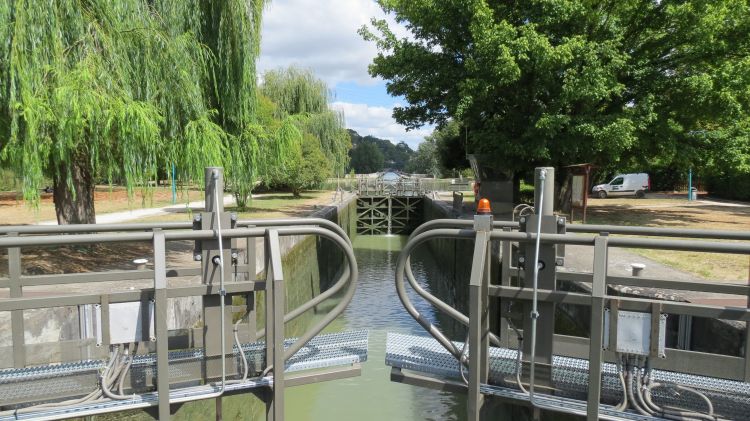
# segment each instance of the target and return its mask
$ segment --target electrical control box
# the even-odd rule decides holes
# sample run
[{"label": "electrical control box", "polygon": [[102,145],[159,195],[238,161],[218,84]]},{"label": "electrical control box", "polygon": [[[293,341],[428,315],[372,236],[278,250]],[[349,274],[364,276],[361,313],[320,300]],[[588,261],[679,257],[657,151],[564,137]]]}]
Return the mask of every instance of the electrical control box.
[{"label": "electrical control box", "polygon": [[[610,311],[606,310],[604,316],[604,332],[603,345],[605,349],[612,349],[613,351],[627,354],[647,356],[650,355],[651,339],[651,313],[624,311],[617,311],[616,335],[617,341],[613,350],[610,343]],[[658,355],[662,358],[666,357],[665,351],[666,329],[666,315],[661,314],[659,320],[658,347]]]},{"label": "electrical control box", "polygon": [[154,341],[154,305],[153,301],[148,301],[145,306],[142,302],[113,303],[109,305],[109,318],[110,340],[110,344],[119,344],[150,341]]}]

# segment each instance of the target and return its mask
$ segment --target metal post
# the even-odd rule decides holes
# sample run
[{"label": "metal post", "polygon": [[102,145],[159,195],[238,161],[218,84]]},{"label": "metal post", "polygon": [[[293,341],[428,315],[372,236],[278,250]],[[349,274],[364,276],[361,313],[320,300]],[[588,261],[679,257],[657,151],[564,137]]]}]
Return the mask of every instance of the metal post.
[{"label": "metal post", "polygon": [[688,201],[692,201],[692,168],[689,169],[688,180]]},{"label": "metal post", "polygon": [[[13,349],[13,359],[15,368],[22,368],[26,366],[25,343],[25,332],[23,314],[23,310],[16,310],[11,312],[11,329]],[[8,257],[9,298],[19,298],[23,296],[21,281],[22,264],[21,257],[21,251],[19,247],[12,247],[7,249]],[[19,233],[9,233],[7,237],[17,237]]]},{"label": "metal post", "polygon": [[[256,296],[253,291],[245,296],[246,300],[247,321],[248,337],[246,338],[248,342],[252,342],[256,341],[257,323]],[[256,237],[246,237],[246,243],[245,262],[248,268],[248,281],[256,281],[257,272],[256,253]]]},{"label": "metal post", "polygon": [[472,421],[479,421],[484,398],[480,391],[480,384],[487,383],[488,375],[488,341],[489,323],[487,302],[489,275],[489,240],[492,227],[492,215],[476,215],[474,222],[474,228],[476,232],[474,251],[471,270],[469,292],[469,376],[467,409],[468,419]]},{"label": "metal post", "polygon": [[167,285],[165,251],[165,234],[160,230],[154,230],[153,246],[154,254],[154,321],[156,333],[157,375],[158,408],[159,420],[170,420],[170,403],[168,353],[167,305]]},{"label": "metal post", "polygon": [[285,297],[279,238],[276,230],[271,229],[267,231],[265,238],[266,244],[266,362],[273,365],[273,384],[270,402],[266,402],[267,408],[267,420],[276,421],[283,421],[284,417],[284,329]]},{"label": "metal post", "polygon": [[[551,302],[539,302],[537,308],[538,315],[537,322],[534,358],[536,367],[534,380],[537,385],[551,386],[551,366],[552,362],[556,305]],[[527,216],[526,231],[536,233],[537,227],[541,223],[541,233],[558,233],[557,218],[553,215],[554,203],[554,168],[548,167],[541,167],[535,169],[535,215]],[[525,250],[526,263],[525,268],[525,280],[530,281],[534,278],[535,265],[539,265],[537,285],[539,289],[556,290],[556,270],[557,246],[548,244],[541,244],[539,250],[538,261],[534,263],[535,243],[527,243]],[[532,309],[531,303],[524,303],[524,332],[528,332],[532,332],[532,320],[530,316]],[[533,340],[525,333],[524,348],[524,356],[532,356],[532,346]],[[541,182],[542,171],[545,171],[545,182]],[[539,204],[543,202],[543,208],[539,210]],[[524,285],[527,289],[532,285]],[[543,183],[545,188],[540,188]],[[545,199],[541,200],[543,194]]]},{"label": "metal post", "polygon": [[[603,324],[604,304],[606,292],[607,260],[608,262],[607,236],[599,236],[595,238],[592,290],[591,323],[589,358],[589,379],[587,405],[587,421],[598,421],[599,411],[599,405],[601,394],[601,385],[603,334]],[[611,347],[616,347],[616,344],[610,344]]]},{"label": "metal post", "polygon": [[[224,350],[232,350],[232,311],[224,312],[224,335],[221,329],[221,299],[225,300],[225,306],[231,306],[231,301],[228,296],[211,295],[203,297],[203,340],[205,355],[205,369],[207,378],[216,378],[222,375],[221,363],[222,353],[222,337],[224,341]],[[223,196],[224,190],[223,169],[218,167],[206,167],[205,172],[205,211],[201,215],[201,228],[205,230],[218,230],[219,224],[227,230],[231,225],[231,217],[224,209]],[[218,240],[203,240],[201,244],[201,256],[202,278],[203,284],[219,286],[220,282],[221,272],[218,267],[213,261],[215,257],[219,255],[219,245]],[[223,262],[231,262],[231,239],[222,239]],[[235,365],[229,362],[225,365],[229,375],[235,372]],[[224,282],[231,282],[231,271],[224,270]]]},{"label": "metal post", "polygon": [[[510,241],[501,241],[501,264],[500,289],[504,287],[510,286],[512,254],[512,245]],[[509,337],[510,331],[509,325],[507,319],[509,315],[506,318],[505,314],[509,311],[509,305],[511,301],[508,299],[500,299],[500,334],[501,346],[508,348],[510,345]],[[510,232],[512,228],[504,228],[503,231]]]},{"label": "metal post", "polygon": [[[540,188],[535,188],[535,214],[548,216],[553,215],[554,209],[554,185],[555,187],[554,171],[555,171],[553,167],[537,167],[535,170],[535,187],[539,186],[539,180],[542,171],[546,171],[546,180],[544,184],[544,191],[542,192]],[[541,203],[541,195],[544,194],[544,209],[539,209],[538,205]]]}]

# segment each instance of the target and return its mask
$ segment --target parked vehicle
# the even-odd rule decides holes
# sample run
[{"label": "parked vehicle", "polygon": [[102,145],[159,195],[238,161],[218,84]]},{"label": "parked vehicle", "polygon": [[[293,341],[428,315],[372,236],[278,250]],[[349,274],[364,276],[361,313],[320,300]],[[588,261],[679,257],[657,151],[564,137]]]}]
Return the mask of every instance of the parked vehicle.
[{"label": "parked vehicle", "polygon": [[605,198],[609,196],[634,196],[641,199],[645,196],[645,192],[650,190],[651,185],[649,175],[645,173],[634,173],[632,174],[620,174],[615,176],[609,183],[596,185],[592,189],[593,195],[600,198]]}]

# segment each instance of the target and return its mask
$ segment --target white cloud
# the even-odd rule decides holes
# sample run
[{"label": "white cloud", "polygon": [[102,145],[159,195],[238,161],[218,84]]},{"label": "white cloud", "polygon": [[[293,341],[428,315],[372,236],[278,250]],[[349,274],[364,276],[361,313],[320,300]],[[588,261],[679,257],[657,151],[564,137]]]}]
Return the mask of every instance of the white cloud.
[{"label": "white cloud", "polygon": [[[386,19],[398,37],[409,37],[408,31],[394,20],[392,16],[387,16],[373,0],[273,0],[264,13],[261,52],[258,64],[259,74],[271,69],[293,65],[311,69],[332,88],[347,89],[348,99],[333,103],[334,108],[344,111],[347,126],[364,136],[369,135],[390,140],[394,142],[404,141],[415,149],[425,136],[432,132],[432,127],[426,127],[408,132],[392,118],[392,106],[385,108],[389,97],[383,85],[369,75],[367,68],[377,54],[375,43],[364,41],[357,32],[359,28],[370,23],[371,18]],[[354,84],[355,88],[344,88],[335,86],[344,83]],[[401,102],[398,98],[393,98],[393,103]]]},{"label": "white cloud", "polygon": [[377,4],[371,0],[274,0],[264,13],[261,51],[259,66],[261,73],[270,69],[292,65],[311,68],[332,87],[341,82],[354,82],[360,84],[371,84],[376,81],[368,75],[367,68],[377,53],[374,43],[364,41],[356,32],[361,26],[369,23],[372,17],[387,18],[399,35],[405,35],[406,31],[384,14]]},{"label": "white cloud", "polygon": [[363,136],[370,135],[389,140],[395,143],[402,141],[406,142],[412,149],[416,149],[418,144],[427,136],[433,132],[433,126],[427,126],[409,131],[406,131],[405,127],[395,122],[392,116],[392,108],[383,107],[343,102],[336,102],[331,105],[336,109],[343,111],[346,121],[347,127],[353,129]]}]

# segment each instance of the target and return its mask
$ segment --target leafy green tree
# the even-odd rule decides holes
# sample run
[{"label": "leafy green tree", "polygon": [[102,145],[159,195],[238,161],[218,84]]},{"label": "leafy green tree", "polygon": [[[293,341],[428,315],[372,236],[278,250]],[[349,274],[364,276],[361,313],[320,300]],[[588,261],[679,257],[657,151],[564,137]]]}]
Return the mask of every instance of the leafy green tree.
[{"label": "leafy green tree", "polygon": [[392,142],[386,139],[382,139],[369,135],[363,137],[353,130],[349,129],[349,133],[353,147],[362,142],[367,142],[372,143],[382,152],[384,159],[384,167],[386,167],[398,170],[403,170],[410,157],[415,153],[406,143],[402,141],[394,145]]},{"label": "leafy green tree", "polygon": [[259,161],[258,139],[264,138],[256,122],[255,62],[259,51],[261,15],[266,0],[182,1],[152,0],[73,0],[65,1],[5,0],[0,5],[0,159],[23,177],[23,198],[37,204],[44,175],[52,177],[58,223],[95,223],[94,186],[96,179],[123,180],[130,191],[156,177],[158,168],[176,164],[183,178],[201,181],[204,166],[226,166],[229,185],[238,186],[253,178],[245,171]]},{"label": "leafy green tree", "polygon": [[348,162],[348,154],[351,144],[349,137],[346,131],[343,116],[340,112],[332,110],[329,103],[330,93],[326,83],[315,76],[311,70],[292,67],[265,72],[261,92],[277,105],[276,118],[294,117],[300,130],[311,134],[318,139],[323,152],[332,164],[332,169],[338,174],[342,174]]},{"label": "leafy green tree", "polygon": [[465,144],[467,140],[464,135],[464,131],[459,122],[455,120],[450,120],[441,128],[436,129],[429,137],[433,140],[436,146],[438,159],[444,173],[449,172],[458,172],[463,169],[466,169],[470,167],[466,154]]},{"label": "leafy green tree", "polygon": [[385,163],[383,154],[375,144],[371,142],[364,141],[352,148],[350,165],[353,170],[360,174],[374,173],[383,170]]},{"label": "leafy green tree", "polygon": [[441,172],[439,162],[438,149],[435,140],[431,137],[427,137],[424,141],[419,144],[416,152],[410,159],[406,166],[406,171],[410,173],[423,174],[431,175],[437,178]]},{"label": "leafy green tree", "polygon": [[287,166],[286,183],[295,197],[300,197],[303,190],[318,188],[327,178],[331,171],[331,163],[323,152],[318,138],[308,133],[304,135],[300,151],[293,161]]},{"label": "leafy green tree", "polygon": [[277,106],[269,98],[259,94],[256,117],[257,123],[248,125],[240,136],[230,138],[230,147],[231,153],[228,158],[227,177],[227,186],[233,193],[239,209],[246,209],[253,189],[260,183],[271,184],[275,181],[284,179],[287,175],[287,167],[295,162],[299,156],[303,134],[298,127],[297,121],[291,116],[276,118]]},{"label": "leafy green tree", "polygon": [[746,0],[632,0],[606,1],[536,0],[509,2],[482,0],[377,0],[381,7],[409,29],[410,37],[398,38],[385,21],[373,20],[373,28],[362,28],[361,35],[377,44],[380,52],[370,67],[370,74],[386,79],[389,94],[403,96],[408,104],[393,111],[396,121],[412,128],[428,123],[446,124],[452,118],[464,127],[470,153],[483,153],[514,170],[538,164],[566,164],[590,161],[605,166],[648,165],[655,162],[673,163],[682,168],[697,164],[713,165],[712,160],[724,151],[741,153],[747,138],[738,135],[750,120],[750,9]]}]

